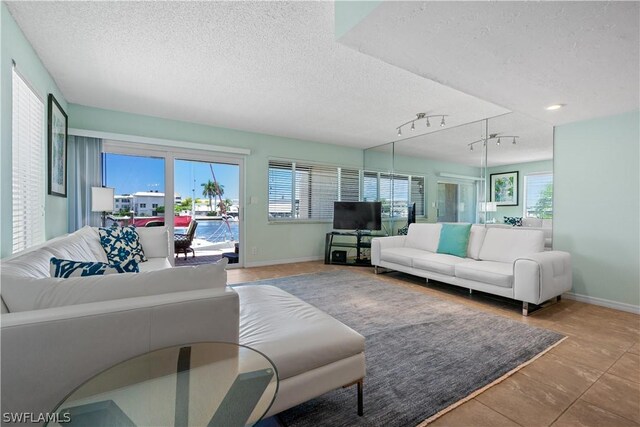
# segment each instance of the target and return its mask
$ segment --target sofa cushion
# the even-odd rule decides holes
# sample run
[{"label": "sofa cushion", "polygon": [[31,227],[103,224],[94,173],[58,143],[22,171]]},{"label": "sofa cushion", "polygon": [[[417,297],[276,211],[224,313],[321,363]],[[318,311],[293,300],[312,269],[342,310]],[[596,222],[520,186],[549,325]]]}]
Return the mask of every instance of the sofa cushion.
[{"label": "sofa cushion", "polygon": [[101,276],[92,276],[65,278],[45,278],[11,277],[3,276],[2,296],[10,312],[25,311],[54,307],[128,298],[184,291],[226,287],[226,270],[227,260],[223,259],[217,263],[197,266],[172,268],[137,274],[130,273]]},{"label": "sofa cushion", "polygon": [[516,229],[498,228],[488,228],[479,256],[481,260],[512,263],[518,258],[544,251],[544,233],[539,230],[528,230],[520,228]]},{"label": "sofa cushion", "polygon": [[479,255],[487,230],[484,226],[480,225],[472,225],[470,232],[468,245],[467,250],[467,257],[475,259],[479,259]]},{"label": "sofa cushion", "polygon": [[436,223],[437,224],[427,223],[414,223],[409,226],[409,230],[404,245],[404,247],[424,250],[432,252],[436,252],[438,248],[442,224]]},{"label": "sofa cushion", "polygon": [[138,234],[140,242],[143,248],[145,256],[149,259],[154,258],[166,258],[169,254],[169,241],[168,229],[165,227],[140,227],[135,229]]},{"label": "sofa cushion", "polygon": [[99,229],[100,241],[110,263],[115,264],[126,264],[131,258],[139,263],[147,261],[135,226],[120,227],[118,226],[108,228],[104,227]]},{"label": "sofa cushion", "polygon": [[469,259],[446,254],[432,253],[423,252],[423,255],[414,257],[412,261],[414,268],[426,270],[445,275],[454,276],[455,274],[455,266],[460,263],[469,262]]},{"label": "sofa cushion", "polygon": [[380,255],[380,260],[405,266],[412,267],[412,258],[421,256],[430,253],[423,250],[411,248],[403,247],[399,247],[397,248],[389,248],[381,250]]},{"label": "sofa cushion", "polygon": [[441,232],[437,252],[443,254],[448,254],[464,258],[467,256],[467,250],[469,239],[471,224],[442,224]]},{"label": "sofa cushion", "polygon": [[66,260],[53,257],[50,261],[50,273],[51,277],[62,278],[90,276],[115,274],[124,273],[135,273],[139,272],[138,265],[134,260],[130,260],[126,265],[116,264],[113,265],[106,263],[95,261],[80,261]]},{"label": "sofa cushion", "polygon": [[471,280],[498,286],[508,288],[513,287],[513,264],[500,262],[488,261],[473,261],[460,263],[455,265],[455,276],[458,278]]},{"label": "sofa cushion", "polygon": [[276,287],[263,285],[244,285],[234,287],[240,298],[240,343],[262,352],[273,361],[277,369],[280,381],[364,352],[365,341],[364,337],[336,319],[294,296]]}]

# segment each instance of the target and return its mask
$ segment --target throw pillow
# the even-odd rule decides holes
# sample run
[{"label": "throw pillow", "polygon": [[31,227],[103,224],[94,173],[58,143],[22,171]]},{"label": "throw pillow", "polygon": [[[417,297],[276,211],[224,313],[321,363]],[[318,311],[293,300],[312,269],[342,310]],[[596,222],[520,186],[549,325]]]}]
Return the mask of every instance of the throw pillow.
[{"label": "throw pillow", "polygon": [[110,264],[117,264],[126,265],[132,259],[139,263],[147,261],[141,243],[140,245],[139,236],[134,226],[121,227],[120,226],[108,228],[99,228],[100,242],[107,255]]},{"label": "throw pillow", "polygon": [[114,274],[131,272],[135,273],[139,272],[138,263],[134,260],[130,260],[126,265],[116,264],[112,265],[98,261],[94,262],[75,261],[56,258],[52,257],[50,260],[50,271],[51,277],[59,277],[63,278]]},{"label": "throw pillow", "polygon": [[506,217],[505,215],[504,219],[504,223],[509,225],[516,226],[522,226],[522,217]]},{"label": "throw pillow", "polygon": [[467,250],[471,228],[471,224],[443,224],[442,226],[437,253],[449,254],[464,258],[467,254]]}]

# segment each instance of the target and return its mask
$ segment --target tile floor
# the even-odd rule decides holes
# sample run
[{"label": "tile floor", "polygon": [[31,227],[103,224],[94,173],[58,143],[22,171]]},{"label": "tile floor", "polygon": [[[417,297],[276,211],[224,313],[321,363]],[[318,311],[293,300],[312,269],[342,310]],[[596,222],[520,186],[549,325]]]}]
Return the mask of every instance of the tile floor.
[{"label": "tile floor", "polygon": [[[458,302],[475,308],[562,333],[569,338],[552,350],[512,376],[436,420],[430,426],[552,426],[556,427],[581,426],[606,427],[640,426],[640,316],[606,308],[565,299],[528,317],[521,316],[519,306],[508,301],[483,294],[470,295],[463,289],[432,282],[428,284],[422,279],[398,273],[386,273],[375,277],[400,286],[412,288],[433,296]],[[359,274],[373,275],[373,268],[328,266],[318,261],[262,267],[230,270],[228,276],[229,284],[330,270],[348,269]]]}]

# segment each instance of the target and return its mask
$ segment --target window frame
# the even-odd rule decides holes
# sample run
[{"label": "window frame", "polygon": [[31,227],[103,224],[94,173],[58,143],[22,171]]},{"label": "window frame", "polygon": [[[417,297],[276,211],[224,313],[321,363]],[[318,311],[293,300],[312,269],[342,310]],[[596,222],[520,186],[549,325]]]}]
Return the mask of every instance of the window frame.
[{"label": "window frame", "polygon": [[[317,223],[332,223],[333,219],[333,215],[328,218],[298,218],[299,201],[296,204],[298,190],[297,186],[298,178],[295,173],[300,168],[309,172],[309,176],[312,176],[313,167],[331,169],[335,169],[337,202],[343,199],[342,194],[344,190],[343,183],[343,171],[357,172],[358,180],[357,186],[358,197],[358,201],[362,200],[362,169],[357,166],[353,166],[296,159],[270,157],[267,161],[266,197],[267,201],[266,211],[268,224],[304,223],[308,224]],[[271,169],[288,163],[291,169],[280,168],[291,173],[291,198],[289,201],[291,208],[290,212],[291,217],[272,217],[271,206]],[[348,174],[347,177],[352,179],[354,174]],[[314,193],[308,192],[309,196],[312,197]],[[308,204],[313,204],[310,199]]]},{"label": "window frame", "polygon": [[[524,174],[523,187],[523,195],[522,218],[537,218],[536,216],[527,216],[528,188],[528,178],[534,176],[545,176],[547,175],[551,177],[552,193],[555,192],[554,183],[554,176],[553,171],[542,171],[538,172],[535,172]],[[554,213],[554,208],[553,199],[552,197],[551,214],[551,218],[546,219],[553,219]],[[544,219],[543,217],[539,219]]]}]

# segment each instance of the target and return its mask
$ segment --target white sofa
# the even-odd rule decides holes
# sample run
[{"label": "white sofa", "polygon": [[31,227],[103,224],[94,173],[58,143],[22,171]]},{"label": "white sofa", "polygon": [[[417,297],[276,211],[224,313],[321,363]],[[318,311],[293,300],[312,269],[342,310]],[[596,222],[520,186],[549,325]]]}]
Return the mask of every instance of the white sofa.
[{"label": "white sofa", "polygon": [[523,315],[529,315],[529,304],[539,305],[553,298],[558,298],[572,287],[571,257],[569,253],[558,251],[544,251],[544,233],[539,230],[532,230],[521,228],[486,228],[480,225],[472,225],[466,258],[445,254],[437,253],[442,224],[421,224],[411,224],[407,235],[377,238],[372,239],[371,257],[377,273],[378,267],[400,271],[425,278],[510,298],[523,302]]},{"label": "white sofa", "polygon": [[335,319],[284,291],[268,286],[241,286],[237,291],[226,285],[225,264],[170,268],[168,231],[165,227],[138,228],[142,246],[149,261],[140,264],[141,273],[132,273],[62,279],[49,277],[49,261],[52,256],[81,261],[107,261],[95,229],[86,227],[78,231],[0,261],[2,311],[0,328],[2,413],[44,413],[52,410],[69,392],[92,376],[126,359],[160,348],[194,342],[220,341],[245,344],[262,351],[275,363],[280,379],[278,395],[268,414],[274,414],[333,389],[357,383],[360,398],[365,373],[364,338]]},{"label": "white sofa", "polygon": [[535,230],[541,230],[544,234],[544,238],[545,250],[552,250],[552,220],[548,219],[528,218],[522,218],[522,227],[515,227],[511,225],[502,223],[490,223],[486,224],[486,228],[490,228],[494,227],[499,228]]}]

